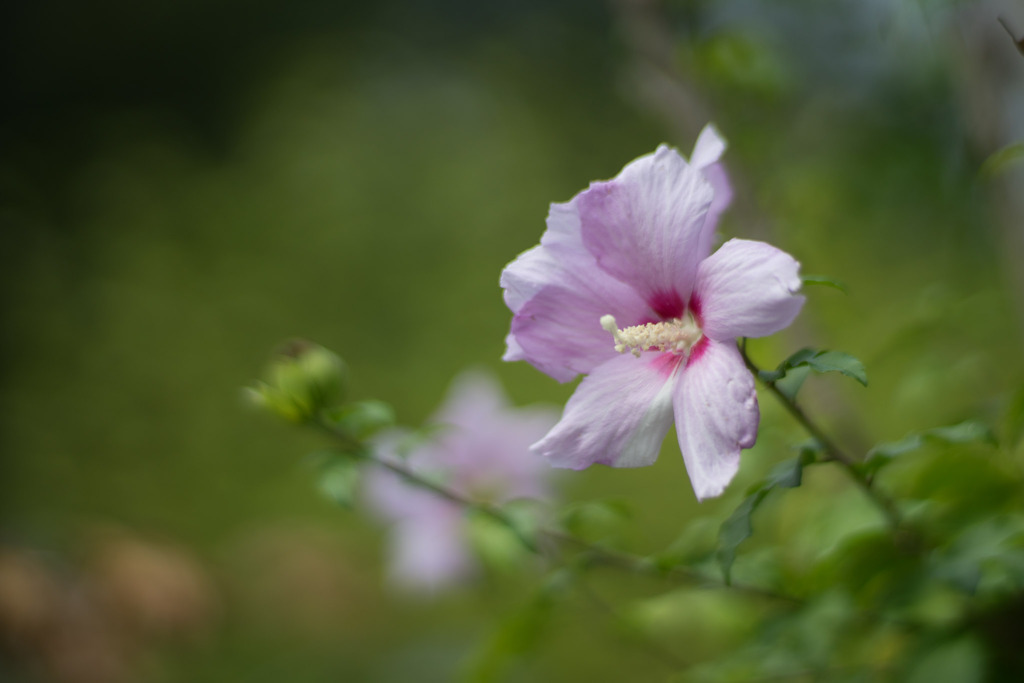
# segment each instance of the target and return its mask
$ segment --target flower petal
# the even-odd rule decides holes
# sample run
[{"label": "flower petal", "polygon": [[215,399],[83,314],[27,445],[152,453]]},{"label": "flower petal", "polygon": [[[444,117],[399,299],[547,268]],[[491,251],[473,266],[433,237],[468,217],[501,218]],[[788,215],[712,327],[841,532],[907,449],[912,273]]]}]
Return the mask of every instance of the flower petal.
[{"label": "flower petal", "polygon": [[702,258],[706,258],[711,252],[711,247],[720,217],[730,204],[734,193],[725,168],[720,159],[726,148],[726,143],[712,123],[708,123],[700,133],[691,156],[691,165],[700,170],[713,189],[714,195],[706,216],[698,251]]},{"label": "flower petal", "polygon": [[539,245],[522,253],[503,270],[500,277],[500,284],[503,289],[505,303],[513,313],[518,312],[524,303],[534,296],[545,286],[564,281],[561,268],[546,248]]},{"label": "flower petal", "polygon": [[481,428],[488,429],[489,423],[494,421],[511,409],[500,383],[494,376],[480,369],[470,369],[462,372],[452,381],[443,404],[430,420],[435,423],[454,426],[462,430],[473,431]]},{"label": "flower petal", "polygon": [[[557,413],[552,409],[539,407],[513,408],[509,406],[503,390],[494,375],[478,370],[462,372],[453,382],[443,405],[431,421],[442,426],[435,443],[417,450],[414,456],[425,455],[434,469],[446,474],[446,482],[449,487],[472,498],[491,500],[497,502],[523,497],[542,498],[547,492],[546,480],[551,470],[545,460],[529,450],[530,445],[542,437],[557,422]],[[420,458],[415,463],[426,469],[426,463]]]},{"label": "flower petal", "polygon": [[[512,319],[511,334],[518,346],[522,357],[540,370],[560,382],[570,381],[579,373],[586,373],[616,355],[612,336],[600,326],[600,318],[607,313],[607,307],[575,290],[552,286],[544,289],[524,304]],[[505,357],[509,360],[513,351],[511,344]]]},{"label": "flower petal", "polygon": [[463,578],[472,571],[473,563],[463,537],[463,518],[460,510],[446,501],[440,501],[433,513],[420,518],[408,519],[398,522],[392,532],[390,543],[391,562],[389,566],[392,580],[406,588],[420,590],[435,590]]},{"label": "flower petal", "polygon": [[601,316],[610,314],[627,326],[657,319],[657,315],[632,288],[601,270],[592,254],[582,245],[576,199],[564,204],[552,204],[540,245],[522,254],[503,270],[501,278],[506,303],[514,314],[503,360],[526,360],[558,381],[568,381],[581,372],[587,372],[614,354],[612,338],[600,325]]},{"label": "flower petal", "polygon": [[770,335],[788,326],[800,311],[805,300],[803,296],[796,294],[802,283],[798,273],[800,264],[786,253],[763,242],[735,239],[727,242],[715,253],[700,264],[695,291],[705,335],[720,342],[742,336],[755,337]]},{"label": "flower petal", "polygon": [[633,287],[661,317],[675,317],[682,314],[682,308],[692,291],[698,263],[708,254],[700,252],[701,244],[711,241],[704,236],[705,218],[713,197],[713,190],[700,171],[688,164],[678,152],[663,145],[656,152],[633,161],[612,181],[594,183],[578,197],[583,242],[603,270]]},{"label": "flower petal", "polygon": [[620,354],[595,368],[580,384],[568,402],[560,422],[541,440],[531,448],[547,458],[553,466],[575,469],[582,469],[596,463],[620,467],[638,467],[652,464],[656,459],[662,442],[672,420],[672,389],[680,357],[658,352],[648,352],[637,358],[629,354]]},{"label": "flower petal", "polygon": [[689,477],[698,501],[720,495],[739,469],[740,449],[752,447],[756,440],[759,412],[753,378],[733,342],[721,343],[708,339],[695,348],[675,387],[674,409],[678,439]]},{"label": "flower petal", "polygon": [[713,124],[709,123],[702,130],[695,144],[690,160],[691,165],[697,169],[701,170],[713,164],[718,163],[727,146],[724,139]]}]

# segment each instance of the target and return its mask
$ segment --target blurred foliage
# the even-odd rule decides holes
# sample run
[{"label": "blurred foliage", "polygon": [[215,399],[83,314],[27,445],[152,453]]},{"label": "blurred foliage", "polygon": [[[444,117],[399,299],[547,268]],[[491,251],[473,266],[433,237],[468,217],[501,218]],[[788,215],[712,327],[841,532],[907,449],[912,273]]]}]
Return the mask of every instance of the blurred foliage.
[{"label": "blurred foliage", "polygon": [[[97,528],[130,528],[129,538],[173,538],[210,592],[208,631],[184,642],[157,636],[145,642],[145,678],[189,681],[474,680],[658,680],[682,668],[623,641],[659,642],[686,665],[684,680],[738,680],[783,675],[795,680],[979,680],[1018,670],[1024,565],[1020,434],[1024,432],[1021,293],[1011,290],[1005,242],[990,194],[993,164],[1015,164],[1012,145],[989,146],[970,113],[984,85],[961,78],[983,33],[952,30],[979,2],[676,0],[663,7],[672,63],[728,138],[738,200],[722,226],[724,235],[768,239],[849,291],[814,288],[796,329],[749,345],[753,359],[768,369],[802,346],[841,349],[865,361],[871,389],[832,376],[808,377],[799,396],[852,453],[917,434],[876,476],[915,526],[932,531],[911,554],[885,534],[879,514],[840,474],[822,466],[804,469],[801,486],[762,496],[749,519],[756,533],[735,543],[734,579],[818,596],[799,608],[770,611],[723,591],[671,590],[660,580],[560,574],[547,582],[500,572],[443,600],[407,604],[382,589],[378,531],[313,493],[301,455],[324,444],[251,415],[237,394],[280,340],[300,334],[338,351],[353,369],[350,397],[387,399],[405,425],[430,415],[451,377],[468,363],[494,367],[517,402],[562,402],[571,393],[523,364],[500,364],[509,317],[496,282],[502,266],[538,240],[550,201],[561,201],[666,139],[686,151],[692,144],[646,106],[631,61],[643,53],[623,8],[576,0],[519,2],[153,2],[45,0],[0,9],[0,78],[7,103],[0,115],[0,302],[3,318],[0,376],[0,573],[45,595],[80,595],[98,552]],[[672,439],[655,467],[630,472],[595,469],[563,478],[574,500],[629,501],[625,524],[616,503],[569,508],[580,532],[671,565],[717,572],[715,530],[805,437],[768,395],[762,395],[762,432],[725,498],[697,507]],[[995,429],[999,444],[933,436],[970,418]],[[67,623],[111,623],[99,607]],[[611,620],[591,593],[628,608]],[[153,549],[145,571],[178,562]],[[7,659],[0,659],[0,678],[18,680]],[[989,49],[1017,52],[1005,35]],[[713,657],[740,643],[743,649],[719,663]]]}]

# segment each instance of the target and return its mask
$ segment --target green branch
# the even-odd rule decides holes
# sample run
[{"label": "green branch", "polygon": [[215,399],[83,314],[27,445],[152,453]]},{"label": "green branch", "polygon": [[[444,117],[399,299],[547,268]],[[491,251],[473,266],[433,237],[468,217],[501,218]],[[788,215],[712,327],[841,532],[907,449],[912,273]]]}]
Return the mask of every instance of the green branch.
[{"label": "green branch", "polygon": [[761,382],[780,402],[787,411],[823,449],[824,457],[817,462],[836,462],[879,509],[885,517],[889,525],[894,531],[899,530],[902,524],[902,518],[894,501],[873,486],[871,481],[860,469],[857,462],[847,454],[813,422],[795,400],[779,389],[774,380],[766,379],[762,370],[747,356],[745,338],[739,345],[740,352],[746,365]]},{"label": "green branch", "polygon": [[325,419],[315,419],[312,423],[341,443],[343,449],[351,456],[389,470],[415,486],[429,491],[442,498],[467,510],[473,510],[484,514],[508,528],[529,551],[553,561],[558,561],[558,550],[566,546],[574,546],[582,552],[587,565],[612,567],[638,574],[659,578],[675,578],[704,588],[724,588],[756,597],[798,605],[801,599],[760,587],[732,582],[728,584],[685,567],[676,567],[664,571],[644,557],[599,546],[560,530],[540,528],[532,536],[523,531],[522,526],[500,507],[490,503],[474,500],[448,487],[429,479],[398,462],[382,459],[367,450],[363,444]]}]

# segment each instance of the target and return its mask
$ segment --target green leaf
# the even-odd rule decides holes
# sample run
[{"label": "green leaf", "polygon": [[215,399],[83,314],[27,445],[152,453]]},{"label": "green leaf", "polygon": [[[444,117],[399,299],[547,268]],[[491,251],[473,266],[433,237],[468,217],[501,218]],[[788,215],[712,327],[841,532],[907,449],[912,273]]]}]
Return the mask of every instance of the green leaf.
[{"label": "green leaf", "polygon": [[801,485],[803,467],[813,461],[815,450],[802,450],[798,457],[779,464],[769,474],[765,480],[751,488],[746,497],[727,520],[720,526],[717,557],[727,584],[731,581],[731,567],[735,560],[737,547],[753,534],[752,515],[771,491],[780,488],[794,488]]},{"label": "green leaf", "polygon": [[983,423],[972,420],[968,420],[955,425],[934,428],[923,433],[923,437],[953,444],[978,442],[997,446],[997,441],[991,429]]},{"label": "green leaf", "polygon": [[619,538],[632,514],[628,504],[622,500],[610,499],[583,502],[574,504],[565,509],[561,517],[562,524],[567,531],[580,539],[596,543],[613,542]]},{"label": "green leaf", "polygon": [[983,579],[987,579],[986,584],[990,589],[1003,587],[1003,595],[1015,594],[1024,584],[1024,515],[1001,515],[982,520],[978,523],[965,529],[948,547],[940,549],[931,555],[929,562],[932,575],[953,585],[968,594],[973,595],[978,591]]},{"label": "green leaf", "polygon": [[991,178],[996,176],[1005,170],[1010,165],[1015,162],[1024,161],[1024,142],[1012,143],[998,150],[987,158],[983,163],[979,172],[982,177]]},{"label": "green leaf", "polygon": [[873,476],[896,457],[920,448],[929,441],[951,444],[978,443],[997,444],[996,439],[992,431],[985,424],[975,421],[969,420],[955,425],[939,427],[912,433],[896,441],[879,444],[869,451],[860,469],[869,476]]},{"label": "green leaf", "polygon": [[789,370],[779,379],[774,382],[777,389],[790,401],[794,401],[799,390],[811,371],[810,366],[800,366]]},{"label": "green leaf", "polygon": [[466,531],[467,537],[476,554],[485,566],[500,573],[507,573],[520,567],[528,551],[520,537],[517,529],[512,528],[487,514],[477,510],[470,510],[466,517]]},{"label": "green leaf", "polygon": [[372,436],[383,429],[393,426],[396,420],[393,408],[387,403],[377,400],[365,400],[347,404],[339,408],[328,411],[326,417],[338,428],[358,441],[362,441]]},{"label": "green leaf", "polygon": [[803,275],[802,280],[804,285],[821,286],[827,286],[839,290],[845,294],[848,293],[845,283],[829,277],[820,275]]},{"label": "green leaf", "polygon": [[868,383],[865,369],[861,361],[848,353],[837,351],[821,351],[806,362],[813,371],[821,373],[836,371],[854,379],[866,387]]},{"label": "green leaf", "polygon": [[691,520],[677,538],[670,543],[665,549],[651,556],[654,567],[663,572],[668,572],[677,567],[703,561],[713,554],[717,547],[717,539],[720,523],[709,517]]},{"label": "green leaf", "polygon": [[352,507],[360,477],[359,463],[353,459],[345,457],[334,457],[324,464],[318,482],[318,489],[327,498],[340,505],[348,508]]},{"label": "green leaf", "polygon": [[810,371],[819,373],[839,372],[856,380],[866,386],[868,381],[862,361],[847,353],[838,351],[819,350],[805,348],[796,352],[785,360],[773,371],[759,371],[759,378],[763,381],[774,385],[788,400],[793,401]]}]

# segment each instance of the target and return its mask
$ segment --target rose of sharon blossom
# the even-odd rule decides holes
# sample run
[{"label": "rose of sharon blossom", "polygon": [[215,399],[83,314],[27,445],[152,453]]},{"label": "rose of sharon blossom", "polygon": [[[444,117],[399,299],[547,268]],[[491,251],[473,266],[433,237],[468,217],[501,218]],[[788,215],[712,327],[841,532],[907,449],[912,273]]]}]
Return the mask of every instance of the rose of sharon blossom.
[{"label": "rose of sharon blossom", "polygon": [[[396,453],[404,434],[394,431],[382,435],[376,443],[377,456],[395,462],[474,501],[500,503],[519,498],[543,498],[547,493],[547,479],[551,469],[541,457],[529,451],[530,445],[545,434],[557,420],[557,414],[544,408],[510,408],[499,384],[491,376],[476,372],[465,373],[454,381],[445,402],[430,422],[440,426],[435,438],[401,458]],[[379,516],[392,523],[390,571],[396,583],[414,589],[435,589],[468,576],[474,568],[472,552],[465,543],[463,510],[459,505],[409,482],[380,466],[369,475],[367,483],[368,504]]]},{"label": "rose of sharon blossom", "polygon": [[630,163],[613,180],[594,182],[566,204],[552,204],[540,245],[524,253],[504,269],[501,279],[506,304],[514,312],[504,360],[525,360],[561,382],[586,374],[567,404],[560,422],[532,448],[555,466],[578,469],[597,463],[619,467],[652,465],[674,417],[681,451],[698,500],[720,495],[738,470],[740,450],[755,444],[759,414],[753,379],[736,347],[736,337],[764,337],[788,326],[801,309],[799,264],[787,254],[763,242],[732,239],[710,253],[717,219],[732,197],[720,158],[726,144],[711,125],[702,131],[689,162],[667,145]]}]

